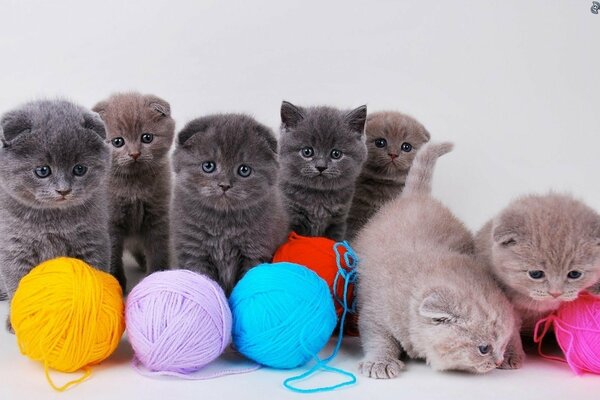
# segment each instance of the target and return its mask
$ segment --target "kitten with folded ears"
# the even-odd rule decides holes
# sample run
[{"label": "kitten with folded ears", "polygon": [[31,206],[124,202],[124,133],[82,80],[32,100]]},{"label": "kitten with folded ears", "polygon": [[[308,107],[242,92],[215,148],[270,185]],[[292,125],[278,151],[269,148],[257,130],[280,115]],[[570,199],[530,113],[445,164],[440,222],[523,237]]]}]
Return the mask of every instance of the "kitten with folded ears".
[{"label": "kitten with folded ears", "polygon": [[368,156],[356,183],[356,188],[347,220],[347,232],[346,237],[351,240],[362,227],[384,203],[398,196],[404,187],[406,178],[415,155],[421,146],[430,140],[430,135],[423,125],[408,115],[397,112],[379,112],[367,115],[366,129]]},{"label": "kitten with folded ears", "polygon": [[122,260],[124,248],[130,250],[140,267],[149,273],[169,268],[169,211],[171,187],[171,171],[168,154],[173,141],[175,124],[172,118],[169,103],[155,95],[144,95],[137,93],[123,93],[114,95],[94,106],[93,110],[99,113],[107,127],[107,138],[111,144],[112,166],[108,184],[110,206],[111,270],[118,279],[123,289],[126,290],[126,277]]},{"label": "kitten with folded ears", "polygon": [[277,142],[271,130],[250,117],[242,114],[223,114],[209,116],[192,120],[179,132],[173,158],[176,176],[172,209],[172,231],[177,267],[202,273],[214,280],[229,294],[239,279],[251,268],[263,262],[270,262],[276,248],[286,240],[289,224],[278,184],[279,166],[277,152]]},{"label": "kitten with folded ears", "polygon": [[482,374],[496,368],[519,368],[524,358],[516,315],[509,302],[491,276],[480,266],[472,255],[473,239],[471,234],[459,220],[444,206],[430,195],[431,175],[436,159],[451,150],[452,144],[427,144],[418,152],[408,176],[405,189],[399,197],[385,204],[357,235],[354,246],[360,260],[358,302],[360,314],[359,325],[365,356],[359,367],[361,373],[369,377],[383,379],[396,377],[404,367],[400,355],[423,359],[436,370],[463,370]]},{"label": "kitten with folded ears", "polygon": [[[104,142],[106,137],[104,124],[97,114],[65,100],[44,100],[31,102],[4,114],[0,121],[2,132],[0,152],[0,237],[3,243],[0,247],[0,280],[9,299],[13,296],[22,277],[41,262],[60,256],[66,256],[80,259],[97,268],[105,271],[109,270],[110,245],[108,234],[108,210],[106,196],[106,178],[110,163],[109,147]],[[10,331],[9,318],[6,325]]]},{"label": "kitten with folded ears", "polygon": [[522,334],[531,335],[537,321],[545,317],[556,309],[564,302],[575,300],[581,291],[586,290],[597,296],[600,292],[598,283],[600,279],[600,215],[594,210],[571,196],[551,193],[546,195],[532,195],[522,197],[514,201],[480,230],[476,236],[476,255],[482,259],[501,285],[522,319],[523,329]]}]

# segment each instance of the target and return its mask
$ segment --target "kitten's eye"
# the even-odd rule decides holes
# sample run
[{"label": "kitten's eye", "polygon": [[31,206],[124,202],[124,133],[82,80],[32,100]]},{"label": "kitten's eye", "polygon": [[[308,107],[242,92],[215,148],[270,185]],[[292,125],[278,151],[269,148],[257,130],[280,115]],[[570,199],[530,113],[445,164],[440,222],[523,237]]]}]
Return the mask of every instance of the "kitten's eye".
[{"label": "kitten's eye", "polygon": [[571,270],[573,271],[569,271],[567,275],[569,279],[575,280],[580,278],[583,274],[581,271],[575,270]]},{"label": "kitten's eye", "polygon": [[313,156],[314,155],[314,151],[312,147],[304,147],[301,151],[302,156],[306,158],[309,158]]},{"label": "kitten's eye", "polygon": [[240,165],[240,166],[238,169],[238,174],[242,177],[246,178],[246,177],[250,176],[251,172],[252,172],[252,168],[246,165]]},{"label": "kitten's eye", "polygon": [[202,164],[202,168],[204,172],[209,173],[210,173],[214,172],[216,168],[216,164],[215,163],[211,161],[207,161]]},{"label": "kitten's eye", "polygon": [[413,148],[411,144],[406,142],[404,142],[401,146],[401,150],[405,152],[410,152],[412,149]]},{"label": "kitten's eye", "polygon": [[42,166],[41,167],[37,167],[34,171],[36,175],[40,178],[45,178],[51,175],[51,170],[49,166]]},{"label": "kitten's eye", "polygon": [[79,164],[78,164],[74,166],[73,170],[73,174],[77,176],[81,176],[85,175],[88,169],[87,167]]},{"label": "kitten's eye", "polygon": [[375,140],[375,146],[379,148],[383,148],[387,146],[387,140],[383,138],[379,138]]},{"label": "kitten's eye", "polygon": [[480,345],[479,347],[478,345],[478,350],[481,355],[485,355],[490,353],[489,352],[491,351],[491,346],[489,345]]},{"label": "kitten's eye", "polygon": [[112,145],[117,148],[119,148],[123,146],[125,142],[125,140],[121,137],[116,137],[111,140]]},{"label": "kitten's eye", "polygon": [[336,159],[336,160],[341,158],[342,156],[342,152],[336,149],[333,149],[330,154],[332,159]]},{"label": "kitten's eye", "polygon": [[142,133],[141,139],[142,143],[143,143],[147,144],[152,142],[154,137],[154,135],[150,133],[144,133],[143,135]]},{"label": "kitten's eye", "polygon": [[544,271],[538,270],[530,270],[532,271],[528,271],[528,274],[532,279],[537,280],[542,279],[545,275]]}]

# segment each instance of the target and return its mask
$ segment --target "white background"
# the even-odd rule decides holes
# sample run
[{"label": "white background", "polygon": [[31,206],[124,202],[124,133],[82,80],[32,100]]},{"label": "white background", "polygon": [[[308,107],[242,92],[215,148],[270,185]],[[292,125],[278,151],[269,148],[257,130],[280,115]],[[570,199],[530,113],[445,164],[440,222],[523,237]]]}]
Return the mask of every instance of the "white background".
[{"label": "white background", "polygon": [[[410,113],[423,122],[435,140],[453,140],[457,149],[438,163],[433,191],[475,230],[517,195],[532,192],[569,191],[600,210],[600,187],[597,180],[600,127],[600,16],[590,13],[591,0],[496,1],[288,1],[262,0],[227,2],[207,1],[30,1],[0,0],[0,113],[33,98],[64,96],[90,107],[114,91],[135,90],[160,95],[170,102],[179,129],[191,118],[214,112],[247,112],[276,129],[279,123],[279,104],[284,99],[303,105],[328,104],[350,108],[366,103],[370,111],[392,109]],[[390,383],[360,379],[357,387],[326,396],[333,398],[377,398],[514,397],[575,398],[600,392],[600,377],[574,377],[566,367],[531,358],[525,369],[517,372],[495,371],[485,377],[434,373],[422,364],[412,365],[402,377]],[[295,397],[278,386],[287,373],[268,371],[207,382],[157,381],[137,376],[127,365],[128,351],[125,345],[114,360],[99,368],[91,380],[60,398],[136,398]],[[46,386],[40,368],[19,355],[12,335],[0,333],[0,398],[58,397]],[[356,342],[349,344],[341,356],[339,364],[354,371],[361,354]],[[7,304],[0,305],[2,316]]]}]

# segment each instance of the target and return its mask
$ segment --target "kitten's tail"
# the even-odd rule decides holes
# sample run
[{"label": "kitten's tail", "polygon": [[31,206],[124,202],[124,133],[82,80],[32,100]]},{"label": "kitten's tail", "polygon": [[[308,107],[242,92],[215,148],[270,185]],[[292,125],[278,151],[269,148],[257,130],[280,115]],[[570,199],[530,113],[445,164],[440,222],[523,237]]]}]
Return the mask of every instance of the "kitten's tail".
[{"label": "kitten's tail", "polygon": [[446,142],[440,143],[428,143],[418,151],[410,169],[402,195],[423,194],[431,194],[431,184],[433,172],[437,159],[441,156],[451,151],[454,147],[453,143]]}]

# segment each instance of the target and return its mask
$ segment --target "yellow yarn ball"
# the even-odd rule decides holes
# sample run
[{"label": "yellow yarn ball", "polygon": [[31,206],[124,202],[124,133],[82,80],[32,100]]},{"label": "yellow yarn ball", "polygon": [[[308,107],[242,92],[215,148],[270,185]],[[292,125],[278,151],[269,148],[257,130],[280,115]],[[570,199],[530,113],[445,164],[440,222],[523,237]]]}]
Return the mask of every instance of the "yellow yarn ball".
[{"label": "yellow yarn ball", "polygon": [[[81,260],[62,257],[46,261],[36,267],[22,279],[11,302],[11,321],[21,353],[44,364],[48,381],[56,390],[62,390],[87,378],[90,372],[88,367],[101,362],[111,355],[118,345],[125,327],[122,291],[116,279],[109,274],[93,268]],[[48,367],[63,372],[73,372],[83,368],[87,372],[82,378],[57,388],[50,379],[48,373]]]}]

